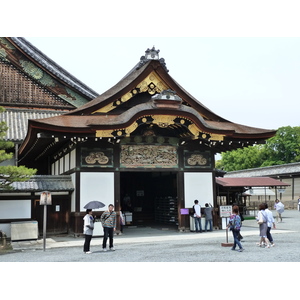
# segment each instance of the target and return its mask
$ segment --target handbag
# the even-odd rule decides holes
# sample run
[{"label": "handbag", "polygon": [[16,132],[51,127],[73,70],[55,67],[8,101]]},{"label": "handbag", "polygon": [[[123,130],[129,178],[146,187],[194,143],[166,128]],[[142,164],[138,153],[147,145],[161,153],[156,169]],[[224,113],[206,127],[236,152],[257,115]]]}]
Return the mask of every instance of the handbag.
[{"label": "handbag", "polygon": [[263,216],[263,215],[261,212],[260,215],[258,222],[257,220],[257,224],[259,224],[260,225],[264,223]]}]

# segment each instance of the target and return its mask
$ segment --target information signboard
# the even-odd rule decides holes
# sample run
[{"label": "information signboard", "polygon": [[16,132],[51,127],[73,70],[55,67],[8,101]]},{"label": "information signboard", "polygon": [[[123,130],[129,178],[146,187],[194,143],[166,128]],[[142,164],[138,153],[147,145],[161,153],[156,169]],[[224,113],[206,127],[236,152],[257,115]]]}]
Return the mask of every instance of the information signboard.
[{"label": "information signboard", "polygon": [[40,205],[52,205],[52,199],[51,194],[52,193],[45,191],[41,193],[40,198]]},{"label": "information signboard", "polygon": [[220,206],[220,217],[222,218],[226,218],[230,217],[230,216],[232,213],[232,206]]}]

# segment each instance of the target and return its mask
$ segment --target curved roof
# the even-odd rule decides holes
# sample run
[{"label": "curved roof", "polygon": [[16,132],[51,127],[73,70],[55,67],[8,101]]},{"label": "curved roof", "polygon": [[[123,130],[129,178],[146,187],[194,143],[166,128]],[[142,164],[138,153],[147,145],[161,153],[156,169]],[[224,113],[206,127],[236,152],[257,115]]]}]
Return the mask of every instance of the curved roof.
[{"label": "curved roof", "polygon": [[267,139],[275,135],[276,131],[252,127],[234,123],[229,121],[214,113],[186,91],[170,76],[163,59],[146,59],[142,57],[141,61],[124,77],[114,86],[96,98],[74,110],[56,117],[29,121],[29,128],[27,136],[19,151],[21,157],[39,145],[37,138],[37,133],[44,133],[44,137],[53,133],[67,138],[76,135],[84,135],[88,137],[102,137],[107,138],[116,137],[121,138],[130,135],[138,126],[147,125],[155,126],[160,130],[168,130],[179,137],[192,140],[215,141],[209,146],[216,146],[215,152],[220,152],[243,147],[257,143],[262,143]]}]

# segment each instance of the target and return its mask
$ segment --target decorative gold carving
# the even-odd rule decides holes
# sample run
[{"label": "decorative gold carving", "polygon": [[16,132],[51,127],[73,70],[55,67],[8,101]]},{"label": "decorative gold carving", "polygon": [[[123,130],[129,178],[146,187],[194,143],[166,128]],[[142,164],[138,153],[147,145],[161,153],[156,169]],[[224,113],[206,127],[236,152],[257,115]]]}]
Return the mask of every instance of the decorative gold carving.
[{"label": "decorative gold carving", "polygon": [[112,132],[114,131],[110,130],[96,130],[96,134],[95,137],[113,137]]},{"label": "decorative gold carving", "polygon": [[85,162],[88,164],[95,164],[97,162],[102,165],[107,164],[109,160],[110,159],[106,156],[105,156],[103,152],[92,152],[87,156],[85,158]]},{"label": "decorative gold carving", "polygon": [[170,125],[174,124],[174,119],[176,118],[175,116],[165,115],[154,115],[152,116],[153,120],[153,123],[158,125],[159,127],[164,128],[168,127]]},{"label": "decorative gold carving", "polygon": [[211,133],[210,136],[210,140],[223,141],[225,136],[226,135],[216,134]]},{"label": "decorative gold carving", "polygon": [[176,147],[172,146],[140,145],[122,145],[121,148],[120,163],[122,167],[132,167],[130,168],[141,167],[149,168],[158,167],[177,167],[178,163]]},{"label": "decorative gold carving", "polygon": [[[125,132],[125,136],[129,137],[132,132],[136,130],[139,125],[138,121],[141,120],[142,123],[147,123],[149,117],[150,117],[152,121],[149,121],[149,124],[155,124],[162,128],[166,128],[175,124],[175,120],[180,116],[164,115],[151,115],[151,116],[143,116],[132,124],[125,128],[120,128],[116,130],[96,130],[96,137],[109,137],[122,136],[123,132]],[[193,139],[197,139],[199,137],[203,139],[223,141],[224,139],[224,135],[210,133],[201,131],[199,127],[196,124],[192,123],[188,126],[188,130],[193,134]],[[183,125],[187,123],[186,120],[188,120],[191,122],[189,119],[181,119],[179,124]]]},{"label": "decorative gold carving", "polygon": [[[150,95],[154,95],[155,93],[159,93],[165,90],[169,89],[169,88],[162,80],[155,71],[153,71],[141,82],[131,91],[123,95],[120,100],[117,100],[115,104],[119,105],[129,100],[135,95],[138,93],[148,92]],[[104,113],[106,113],[112,110],[117,107],[113,104],[115,103],[110,103],[104,107],[94,112],[95,113],[99,112]]]},{"label": "decorative gold carving", "polygon": [[195,166],[197,164],[202,165],[200,166],[208,164],[207,163],[207,159],[200,154],[193,154],[190,156],[191,157],[187,159],[187,163],[192,166]]},{"label": "decorative gold carving", "polygon": [[195,136],[193,137],[197,137],[199,135],[200,131],[200,130],[197,126],[197,125],[193,123],[189,125],[188,128],[190,132]]}]

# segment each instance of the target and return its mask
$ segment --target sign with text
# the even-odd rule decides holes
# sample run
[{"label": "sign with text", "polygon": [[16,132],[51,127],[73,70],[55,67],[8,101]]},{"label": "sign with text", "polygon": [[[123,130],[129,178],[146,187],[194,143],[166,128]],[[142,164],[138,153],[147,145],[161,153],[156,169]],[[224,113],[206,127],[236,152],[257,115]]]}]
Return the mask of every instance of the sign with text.
[{"label": "sign with text", "polygon": [[52,200],[51,193],[49,192],[42,192],[40,196],[40,205],[50,205],[52,204]]},{"label": "sign with text", "polygon": [[230,216],[232,213],[232,206],[220,206],[220,216],[221,218],[225,218],[230,217]]}]

